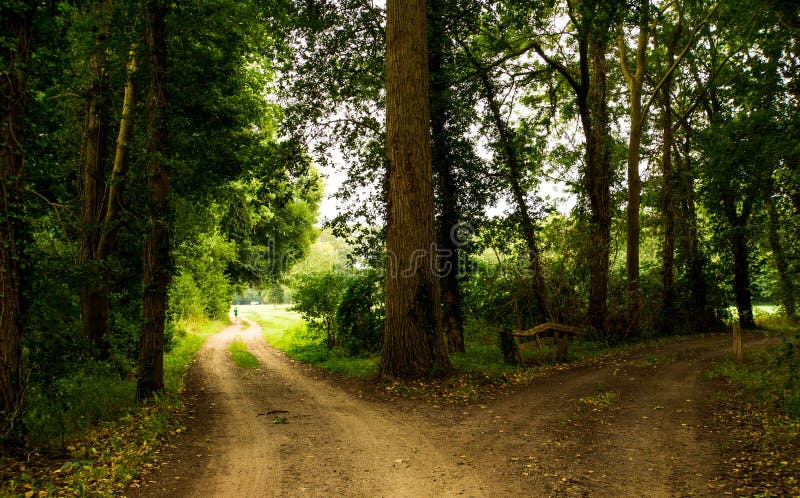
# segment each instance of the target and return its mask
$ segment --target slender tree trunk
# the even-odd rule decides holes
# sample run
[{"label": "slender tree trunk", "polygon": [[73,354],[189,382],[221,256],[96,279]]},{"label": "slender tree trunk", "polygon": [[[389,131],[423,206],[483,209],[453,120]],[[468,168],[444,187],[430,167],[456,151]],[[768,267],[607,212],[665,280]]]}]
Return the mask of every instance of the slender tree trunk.
[{"label": "slender tree trunk", "polygon": [[[124,92],[122,113],[116,146],[115,157],[111,177],[109,181],[103,228],[98,243],[96,253],[98,260],[105,260],[110,256],[113,245],[119,230],[119,215],[123,200],[125,182],[129,169],[129,149],[133,139],[133,115],[137,101],[137,90],[135,80],[135,74],[137,70],[137,63],[133,50],[128,65],[128,73]],[[106,285],[104,294],[108,296],[108,286]]]},{"label": "slender tree trunk", "polygon": [[529,269],[537,307],[543,318],[547,320],[552,316],[548,304],[547,296],[536,240],[536,225],[529,211],[526,198],[526,194],[520,183],[521,167],[517,151],[516,138],[514,130],[510,129],[503,117],[496,95],[496,90],[493,83],[485,69],[478,67],[477,61],[473,61],[478,69],[478,76],[481,81],[493,123],[497,129],[504,162],[506,166],[506,174],[516,207],[516,216],[521,228],[523,239],[526,243]]},{"label": "slender tree trunk", "polygon": [[432,0],[429,4],[429,48],[431,131],[432,157],[432,167],[438,181],[438,221],[436,226],[438,247],[440,251],[443,270],[440,281],[443,304],[443,323],[447,339],[448,351],[453,352],[461,352],[465,351],[463,326],[462,297],[459,282],[459,248],[454,231],[457,227],[459,222],[458,194],[452,169],[453,155],[448,142],[448,113],[451,106],[450,87],[443,66],[445,47],[444,19],[440,0]]},{"label": "slender tree trunk", "polygon": [[400,377],[416,377],[445,372],[451,368],[440,324],[440,295],[435,246],[429,98],[428,50],[426,20],[427,13],[425,0],[388,0],[386,23],[387,42],[386,57],[386,131],[388,166],[387,219],[387,261],[385,285],[386,316],[381,365],[381,375]]},{"label": "slender tree trunk", "polygon": [[168,9],[164,0],[147,0],[146,5],[147,29],[150,69],[150,86],[147,103],[148,117],[148,151],[147,170],[149,202],[148,232],[144,248],[143,295],[143,318],[140,343],[140,374],[137,387],[137,394],[140,399],[144,399],[163,389],[163,349],[167,294],[170,278],[169,173],[166,161],[168,152],[167,105],[167,84],[166,79],[167,65],[165,17]]},{"label": "slender tree trunk", "polygon": [[795,290],[792,283],[788,265],[780,238],[779,230],[780,220],[773,197],[768,197],[767,204],[769,220],[768,227],[769,233],[768,237],[780,283],[781,297],[781,302],[785,310],[786,317],[793,321],[796,320],[796,304],[794,296]]},{"label": "slender tree trunk", "polygon": [[[590,324],[600,334],[607,334],[607,302],[611,222],[610,199],[610,165],[607,96],[607,46],[604,40],[592,37],[588,44],[588,62],[591,68],[587,96],[587,105],[588,119],[583,117],[584,131],[587,135],[586,162],[588,170],[586,178],[591,210],[590,219],[591,226],[590,241],[591,246],[590,265],[590,289],[588,313]],[[590,119],[590,126],[585,125]]]},{"label": "slender tree trunk", "polygon": [[0,61],[4,72],[0,80],[0,148],[1,169],[0,174],[0,290],[2,301],[0,313],[0,398],[0,440],[10,440],[15,438],[18,428],[15,421],[25,405],[25,382],[22,345],[23,329],[23,303],[21,299],[24,265],[23,252],[26,221],[24,215],[24,184],[23,180],[25,157],[23,142],[25,134],[25,112],[28,99],[28,76],[31,57],[32,23],[36,2],[20,2],[13,7],[0,7],[1,30]]},{"label": "slender tree trunk", "polygon": [[[664,244],[662,255],[662,299],[660,329],[662,334],[669,335],[674,331],[673,318],[675,314],[675,278],[674,274],[675,244],[675,202],[673,192],[673,168],[672,153],[675,142],[671,91],[672,87],[673,76],[670,72],[665,78],[660,92],[663,107],[662,126],[662,159],[661,163],[662,175],[662,187],[661,198],[663,214]],[[675,52],[682,30],[682,15],[678,25],[674,30],[667,46],[667,64],[672,67],[675,57]]]},{"label": "slender tree trunk", "polygon": [[698,234],[698,219],[696,207],[693,166],[691,160],[691,137],[692,129],[688,122],[683,122],[681,126],[684,131],[680,154],[676,154],[676,171],[681,188],[679,190],[682,196],[677,204],[681,207],[683,222],[685,226],[685,251],[687,262],[687,273],[691,298],[689,305],[692,329],[697,332],[703,332],[711,322],[711,315],[708,309],[707,292],[707,284],[704,272],[704,260],[700,245]]},{"label": "slender tree trunk", "polygon": [[663,213],[664,241],[662,256],[662,306],[661,333],[667,335],[673,331],[673,319],[675,311],[674,266],[675,242],[675,215],[673,189],[672,152],[674,141],[672,129],[673,125],[670,89],[671,85],[665,84],[662,90],[664,102],[663,116],[662,153],[661,167],[662,171],[662,188],[661,197]]},{"label": "slender tree trunk", "polygon": [[754,320],[752,304],[752,296],[750,287],[749,260],[749,252],[747,246],[747,223],[752,202],[745,198],[743,211],[741,215],[736,214],[736,209],[733,199],[724,199],[724,204],[731,230],[730,240],[732,248],[734,268],[734,290],[739,320],[742,328],[752,329],[756,327]]},{"label": "slender tree trunk", "polygon": [[641,6],[643,11],[640,15],[645,16],[640,24],[636,54],[635,70],[631,73],[627,59],[627,47],[624,35],[621,31],[618,36],[618,44],[621,68],[629,89],[629,110],[630,128],[627,158],[627,213],[626,284],[628,296],[627,308],[628,334],[638,335],[641,308],[639,255],[640,237],[640,221],[641,181],[639,172],[641,139],[644,125],[642,102],[642,91],[646,67],[647,46],[650,34],[648,24],[649,1],[643,1]]},{"label": "slender tree trunk", "polygon": [[88,63],[91,74],[91,79],[86,89],[86,118],[82,142],[81,163],[82,167],[80,196],[82,228],[80,259],[82,265],[88,269],[89,277],[84,281],[80,294],[81,315],[84,332],[98,357],[105,358],[109,353],[108,337],[109,319],[109,303],[104,291],[107,287],[107,273],[97,258],[97,247],[102,231],[102,221],[104,214],[105,172],[109,112],[108,89],[108,75],[106,69],[106,52],[109,34],[109,21],[111,13],[111,3],[107,0],[100,0],[94,3],[91,14],[97,20],[95,46]]}]

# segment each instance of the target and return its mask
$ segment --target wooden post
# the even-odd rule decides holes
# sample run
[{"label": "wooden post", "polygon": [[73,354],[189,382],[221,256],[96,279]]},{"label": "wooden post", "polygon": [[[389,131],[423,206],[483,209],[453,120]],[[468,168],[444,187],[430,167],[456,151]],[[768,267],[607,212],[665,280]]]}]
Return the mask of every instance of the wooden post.
[{"label": "wooden post", "polygon": [[740,324],[738,320],[733,323],[733,353],[734,361],[741,363],[743,360],[743,354],[742,337]]}]

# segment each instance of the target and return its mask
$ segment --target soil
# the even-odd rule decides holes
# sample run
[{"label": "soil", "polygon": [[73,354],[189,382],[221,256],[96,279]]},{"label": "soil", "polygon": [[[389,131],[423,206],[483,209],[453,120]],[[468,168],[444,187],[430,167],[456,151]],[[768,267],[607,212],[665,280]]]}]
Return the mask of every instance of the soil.
[{"label": "soil", "polygon": [[[730,349],[729,337],[722,335],[695,337],[630,353],[596,365],[564,369],[537,380],[531,385],[481,405],[440,406],[418,401],[384,399],[367,383],[343,381],[297,363],[264,343],[259,325],[250,321],[247,329],[236,323],[210,338],[191,367],[187,381],[187,411],[182,422],[186,429],[176,436],[159,469],[145,478],[128,496],[220,496],[253,497],[276,496],[354,496],[385,497],[446,496],[720,496],[731,490],[722,473],[728,444],[725,428],[712,427],[716,391],[704,375],[714,360]],[[232,362],[227,345],[240,336],[262,365],[256,369],[243,369]],[[756,347],[769,339],[753,336],[746,347]]]}]

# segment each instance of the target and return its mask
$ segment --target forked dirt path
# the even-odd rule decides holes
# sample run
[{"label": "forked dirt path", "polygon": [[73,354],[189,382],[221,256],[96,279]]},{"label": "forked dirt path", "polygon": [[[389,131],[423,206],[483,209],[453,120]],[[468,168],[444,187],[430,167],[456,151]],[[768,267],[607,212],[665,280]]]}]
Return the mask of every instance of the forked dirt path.
[{"label": "forked dirt path", "polygon": [[[709,415],[715,396],[703,373],[730,345],[724,336],[697,337],[634,353],[592,367],[576,368],[544,377],[532,385],[491,404],[462,407],[440,407],[410,401],[392,402],[369,399],[339,388],[265,344],[257,322],[244,329],[238,323],[209,338],[190,371],[186,392],[191,393],[185,431],[177,436],[174,448],[166,453],[163,465],[128,496],[221,496],[251,497],[287,496],[424,497],[457,496],[721,496],[725,490],[716,473],[724,458],[725,434],[711,426]],[[248,371],[232,363],[227,344],[240,336],[262,366]],[[755,347],[765,339],[751,337],[747,347]]]}]

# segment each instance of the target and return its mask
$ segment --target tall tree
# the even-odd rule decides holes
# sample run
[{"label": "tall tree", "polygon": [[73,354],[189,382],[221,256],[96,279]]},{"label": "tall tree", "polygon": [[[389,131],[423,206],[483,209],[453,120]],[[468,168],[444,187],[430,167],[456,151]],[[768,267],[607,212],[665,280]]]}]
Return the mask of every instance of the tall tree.
[{"label": "tall tree", "polygon": [[88,277],[84,279],[80,294],[81,316],[85,335],[101,358],[108,356],[109,303],[107,298],[108,276],[98,261],[97,252],[98,242],[102,232],[102,222],[104,208],[107,141],[109,125],[109,78],[106,66],[112,7],[110,0],[99,0],[92,3],[88,14],[94,24],[93,29],[95,33],[94,46],[88,61],[89,80],[85,88],[86,108],[81,150],[81,180],[79,196],[81,209],[82,235],[81,239],[80,262],[88,269]]},{"label": "tall tree", "polygon": [[634,66],[632,71],[628,59],[628,49],[623,24],[619,23],[617,38],[620,64],[624,78],[628,87],[630,128],[627,157],[627,181],[628,185],[627,200],[627,228],[626,269],[628,300],[628,333],[638,334],[640,308],[639,257],[641,182],[639,171],[641,142],[644,126],[645,111],[642,106],[642,92],[647,66],[647,49],[651,32],[650,5],[649,0],[642,0],[638,6],[638,31]]},{"label": "tall tree", "polygon": [[462,303],[463,299],[458,278],[460,273],[459,248],[456,231],[460,221],[458,193],[453,167],[454,159],[448,132],[451,108],[453,106],[451,84],[445,63],[445,59],[452,50],[452,43],[446,32],[446,3],[442,0],[432,0],[428,3],[430,95],[432,163],[438,185],[438,194],[436,198],[439,214],[436,225],[436,240],[441,253],[443,270],[440,281],[443,304],[443,325],[447,339],[448,351],[461,352],[465,351]]},{"label": "tall tree", "polygon": [[136,395],[141,399],[146,398],[163,389],[163,352],[167,297],[167,289],[170,282],[170,226],[168,148],[167,107],[167,62],[166,23],[167,5],[164,0],[148,0],[145,6],[147,42],[149,54],[150,86],[147,101],[147,130],[148,136],[146,169],[149,201],[148,230],[144,250],[143,295],[143,315],[140,339],[140,369]]},{"label": "tall tree", "polygon": [[0,294],[2,305],[0,312],[0,394],[2,401],[0,408],[0,438],[6,437],[15,429],[14,422],[24,404],[25,392],[25,377],[23,373],[23,353],[22,349],[23,323],[21,292],[25,262],[23,258],[23,244],[25,223],[23,200],[25,188],[24,182],[25,154],[24,144],[25,134],[26,107],[28,100],[28,79],[31,56],[32,26],[36,2],[23,1],[1,7],[2,31],[0,35],[0,136],[0,168],[0,264]]},{"label": "tall tree", "polygon": [[569,61],[557,59],[560,52],[557,47],[547,50],[537,39],[530,42],[533,49],[550,67],[561,75],[573,90],[586,144],[585,155],[585,169],[582,175],[583,189],[589,201],[590,244],[589,263],[590,273],[588,315],[590,325],[600,334],[607,333],[607,306],[611,221],[611,195],[610,191],[611,171],[608,96],[608,66],[607,55],[616,13],[612,5],[602,0],[592,0],[578,3],[568,2],[566,10],[577,42],[577,68]]},{"label": "tall tree", "polygon": [[380,374],[390,376],[415,377],[447,371],[450,365],[440,325],[440,299],[434,229],[434,205],[431,160],[428,49],[426,23],[427,12],[425,0],[388,0],[387,5],[386,34],[386,145],[388,161],[387,194],[387,259],[385,283],[386,315]]}]

